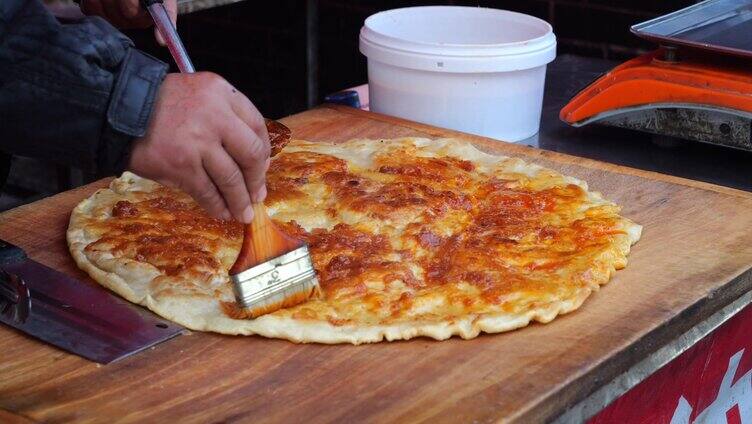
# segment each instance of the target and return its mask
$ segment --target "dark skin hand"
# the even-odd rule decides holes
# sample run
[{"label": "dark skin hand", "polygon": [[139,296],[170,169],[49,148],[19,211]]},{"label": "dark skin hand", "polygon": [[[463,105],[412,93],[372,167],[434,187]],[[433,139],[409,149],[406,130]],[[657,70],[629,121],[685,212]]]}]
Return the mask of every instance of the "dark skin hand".
[{"label": "dark skin hand", "polygon": [[253,216],[251,203],[261,203],[266,196],[265,175],[270,163],[270,145],[264,119],[249,99],[216,74],[203,72],[192,74],[168,74],[160,89],[146,136],[134,141],[128,168],[141,176],[155,180],[165,185],[181,189],[189,194],[214,217],[249,223]]}]

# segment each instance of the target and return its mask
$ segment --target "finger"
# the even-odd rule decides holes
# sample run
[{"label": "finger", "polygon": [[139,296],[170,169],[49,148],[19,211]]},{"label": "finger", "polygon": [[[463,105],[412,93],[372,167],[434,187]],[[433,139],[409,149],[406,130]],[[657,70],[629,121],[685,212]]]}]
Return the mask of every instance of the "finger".
[{"label": "finger", "polygon": [[267,158],[265,162],[263,176],[264,174],[264,181],[262,181],[260,188],[255,191],[252,196],[255,202],[259,203],[264,201],[267,195],[267,190],[265,182],[265,176],[270,166],[271,159]]},{"label": "finger", "polygon": [[101,0],[104,9],[107,16],[107,20],[114,25],[120,28],[143,28],[149,26],[151,22],[148,16],[138,7],[138,2],[135,3],[135,7],[131,4],[134,0]]},{"label": "finger", "polygon": [[240,119],[234,119],[226,122],[223,128],[222,143],[226,151],[230,155],[241,171],[248,191],[251,195],[251,200],[255,203],[263,201],[265,194],[265,176],[269,163],[269,148],[268,141],[263,140]]},{"label": "finger", "polygon": [[103,11],[103,17],[110,23],[115,26],[119,28],[125,28],[128,26],[126,21],[122,15],[119,5],[117,4],[117,0],[99,0]]},{"label": "finger", "polygon": [[203,168],[194,172],[191,181],[186,188],[186,190],[200,206],[204,208],[210,215],[216,218],[227,220],[232,219],[232,215],[228,209],[225,202],[211,179]]},{"label": "finger", "polygon": [[105,14],[100,2],[96,0],[82,0],[80,4],[80,8],[83,14],[87,15],[95,15],[104,17]]},{"label": "finger", "polygon": [[87,15],[94,15],[102,17],[115,27],[120,27],[124,24],[120,16],[119,11],[116,6],[114,9],[110,0],[84,0],[81,5],[82,12]]},{"label": "finger", "polygon": [[140,7],[140,3],[136,0],[118,0],[117,4],[120,11],[120,15],[124,18],[128,20],[147,17],[144,10]]},{"label": "finger", "polygon": [[166,43],[164,39],[158,29],[155,26],[154,31],[155,39],[160,46],[166,46]]},{"label": "finger", "polygon": [[257,134],[260,139],[269,144],[269,139],[265,122],[262,115],[251,101],[244,95],[232,86],[231,87],[231,91],[230,102],[233,110],[238,117],[253,131]]},{"label": "finger", "polygon": [[249,188],[249,192],[251,193],[251,198],[254,203],[260,203],[264,201],[267,195],[266,182],[266,173],[268,170],[270,162],[270,158],[267,158],[263,167],[263,172],[253,175],[257,178],[250,179],[252,180],[247,184]]},{"label": "finger", "polygon": [[251,199],[241,170],[230,155],[224,149],[217,148],[207,151],[202,160],[205,169],[222,196],[228,208],[236,220],[245,223],[250,223],[253,215],[251,204]]},{"label": "finger", "polygon": [[[269,158],[271,154],[271,145],[265,121],[263,117],[252,102],[245,96],[233,88],[232,105],[233,110],[236,114],[254,133],[256,137],[251,146],[239,146],[248,150],[249,147],[255,149],[252,153],[253,157],[249,158],[245,155],[241,163],[241,167],[244,171],[244,175],[254,203],[262,202],[266,198],[265,175],[269,165]],[[262,172],[259,172],[257,166],[260,157],[263,157],[266,161]],[[242,164],[248,164],[246,168]],[[241,151],[237,154],[243,154]]]}]

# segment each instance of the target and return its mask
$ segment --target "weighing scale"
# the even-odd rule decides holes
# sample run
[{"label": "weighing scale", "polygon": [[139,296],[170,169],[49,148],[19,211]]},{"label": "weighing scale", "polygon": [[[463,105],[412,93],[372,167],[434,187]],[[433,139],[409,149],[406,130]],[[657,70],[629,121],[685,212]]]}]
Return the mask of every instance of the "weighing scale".
[{"label": "weighing scale", "polygon": [[597,123],[726,146],[752,152],[752,0],[708,0],[676,12],[630,27],[636,36],[658,43],[660,48],[622,64],[601,77],[574,97],[560,112],[560,119],[576,127]]}]

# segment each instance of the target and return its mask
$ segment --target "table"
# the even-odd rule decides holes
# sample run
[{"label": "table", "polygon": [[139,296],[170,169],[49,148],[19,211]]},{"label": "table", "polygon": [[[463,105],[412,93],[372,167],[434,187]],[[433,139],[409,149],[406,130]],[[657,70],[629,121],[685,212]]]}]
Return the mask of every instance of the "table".
[{"label": "table", "polygon": [[[731,307],[752,289],[752,197],[738,190],[485,139],[344,107],[326,106],[283,119],[296,136],[312,140],[344,140],[355,137],[450,136],[463,138],[490,152],[517,156],[590,181],[591,186],[625,207],[623,213],[645,226],[644,238],[635,246],[627,269],[618,273],[610,284],[589,299],[581,311],[559,318],[549,325],[533,325],[522,330],[465,341],[456,339],[440,342],[422,339],[362,346],[297,345],[280,340],[199,333],[183,336],[117,363],[101,367],[42,344],[6,328],[0,328],[0,342],[6,353],[0,367],[0,409],[5,416],[47,421],[70,419],[203,422],[208,421],[423,421],[440,422],[505,420],[524,423],[547,421],[570,414],[576,420],[589,416],[637,381],[629,379],[613,391],[607,384],[633,374],[636,366],[646,375],[663,364],[654,356],[684,334]],[[26,249],[32,258],[84,280],[67,253],[63,237],[70,208],[108,181],[102,181],[0,214],[0,236]]]}]

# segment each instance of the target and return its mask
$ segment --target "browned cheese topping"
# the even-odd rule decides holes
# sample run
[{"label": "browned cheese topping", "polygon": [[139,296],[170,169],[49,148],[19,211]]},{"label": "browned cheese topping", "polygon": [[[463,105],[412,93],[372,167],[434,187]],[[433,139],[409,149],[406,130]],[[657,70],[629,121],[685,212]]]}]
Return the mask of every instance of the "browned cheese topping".
[{"label": "browned cheese topping", "polygon": [[[404,151],[374,155],[367,168],[331,155],[298,150],[284,151],[273,159],[267,178],[268,194],[266,204],[278,225],[286,232],[308,242],[324,297],[288,310],[295,319],[326,319],[332,324],[343,325],[366,313],[383,323],[409,319],[431,319],[430,312],[422,313],[421,306],[433,296],[439,296],[448,314],[480,313],[489,310],[514,312],[546,300],[591,284],[595,273],[609,272],[599,268],[600,258],[612,249],[614,237],[623,233],[619,226],[618,208],[609,203],[585,207],[589,195],[580,186],[564,182],[560,176],[557,183],[542,184],[530,175],[482,171],[472,162],[450,157],[423,157],[406,147]],[[86,249],[108,249],[115,254],[151,264],[167,275],[192,275],[199,279],[209,273],[228,269],[234,259],[216,255],[221,249],[238,249],[242,238],[242,225],[210,218],[182,192],[164,188],[137,201],[118,201],[111,210],[112,218],[102,222],[102,237]],[[293,211],[297,219],[275,219],[275,211]],[[239,319],[243,314],[226,304],[225,313]],[[304,222],[309,216],[320,216],[319,221]]]}]

